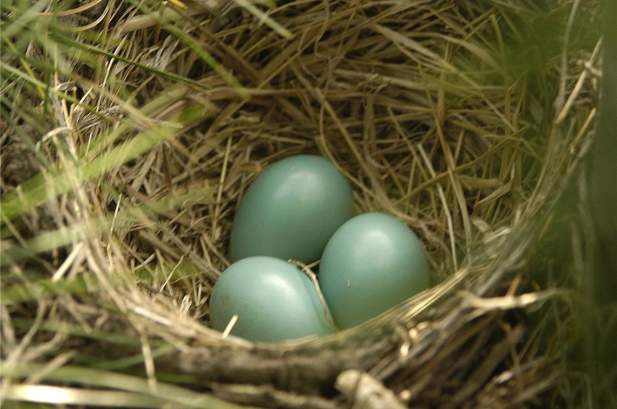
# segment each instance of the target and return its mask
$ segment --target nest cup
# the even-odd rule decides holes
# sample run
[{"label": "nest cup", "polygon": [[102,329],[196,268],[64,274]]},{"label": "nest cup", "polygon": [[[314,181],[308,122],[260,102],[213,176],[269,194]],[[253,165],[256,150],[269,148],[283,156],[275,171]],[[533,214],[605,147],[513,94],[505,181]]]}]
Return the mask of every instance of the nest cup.
[{"label": "nest cup", "polygon": [[[530,287],[525,272],[526,253],[536,238],[585,142],[592,106],[585,98],[587,83],[573,97],[581,103],[555,111],[552,105],[560,87],[560,72],[519,66],[526,57],[525,40],[530,24],[510,2],[457,2],[441,0],[405,2],[294,2],[269,9],[265,25],[250,11],[231,3],[211,9],[191,4],[189,17],[168,16],[170,23],[182,27],[221,63],[216,71],[168,31],[152,35],[158,24],[137,24],[138,10],[129,8],[113,33],[126,41],[146,45],[145,51],[120,47],[117,52],[130,61],[140,61],[192,80],[187,83],[161,78],[124,61],[115,61],[113,74],[128,83],[150,85],[135,89],[136,100],[152,104],[149,114],[157,123],[178,120],[174,115],[195,108],[199,118],[188,121],[178,133],[110,172],[107,182],[113,189],[85,185],[72,200],[93,216],[118,214],[126,206],[131,217],[117,221],[112,230],[87,243],[89,266],[98,272],[97,279],[114,283],[98,294],[100,304],[111,302],[119,307],[114,316],[115,325],[148,338],[162,338],[178,348],[156,362],[158,367],[199,377],[192,386],[231,402],[271,407],[335,407],[357,401],[361,376],[391,390],[397,402],[428,406],[472,407],[519,398],[523,404],[550,389],[552,383],[524,395],[536,383],[548,376],[552,369],[535,361],[553,352],[532,345],[550,327],[541,319],[528,319],[526,309],[541,298],[513,299]],[[220,273],[228,266],[229,235],[234,213],[246,189],[265,167],[278,160],[303,152],[327,157],[352,184],[356,212],[380,211],[393,215],[413,229],[425,245],[434,286],[364,325],[326,337],[272,344],[254,344],[208,328],[208,297]],[[574,62],[582,57],[594,64],[590,50],[581,47],[568,54],[567,66],[577,77],[564,80],[570,90],[582,69]],[[76,126],[102,134],[111,129],[83,111],[74,117]],[[342,374],[346,370],[358,370],[353,386]],[[543,126],[559,114],[564,114],[559,125]],[[104,99],[99,108],[108,110],[115,102]],[[485,301],[507,296],[502,303]],[[560,47],[547,60],[560,56]]]},{"label": "nest cup", "polygon": [[[177,181],[176,185],[205,187],[208,194],[159,221],[139,238],[132,232],[131,248],[139,248],[144,257],[157,249],[156,242],[144,243],[144,236],[156,236],[170,247],[162,257],[168,264],[159,281],[172,269],[188,269],[188,277],[170,280],[159,296],[174,302],[182,312],[170,310],[166,314],[192,316],[199,327],[194,350],[186,354],[182,369],[224,384],[269,383],[284,391],[332,395],[335,376],[343,369],[354,368],[371,372],[380,380],[389,380],[404,398],[421,401],[429,388],[404,394],[427,377],[416,365],[399,363],[414,358],[435,370],[444,364],[435,357],[434,368],[427,357],[435,347],[427,344],[438,333],[441,348],[458,339],[468,349],[474,338],[460,340],[470,328],[495,332],[492,339],[483,339],[485,349],[506,340],[516,348],[520,327],[512,324],[514,334],[493,330],[501,319],[495,311],[475,310],[471,301],[456,294],[462,289],[480,295],[503,295],[512,282],[511,269],[524,258],[521,253],[532,236],[532,222],[559,192],[555,177],[565,172],[576,156],[563,153],[573,134],[556,143],[534,123],[529,100],[546,98],[510,71],[496,52],[497,43],[484,43],[492,27],[488,17],[511,18],[510,10],[492,6],[476,9],[441,1],[436,4],[355,5],[337,3],[330,9],[311,3],[284,7],[270,13],[273,20],[283,22],[293,38],[255,23],[245,11],[234,9],[200,23],[210,31],[221,57],[230,46],[240,55],[226,59],[242,83],[260,84],[260,88],[248,90],[248,100],[237,98],[214,74],[201,80],[215,89],[203,93],[217,107],[214,116],[183,134],[176,144],[167,144],[153,153],[155,163],[162,157],[172,158],[157,172],[147,171],[142,182],[159,195],[171,193],[165,179]],[[391,214],[409,225],[425,243],[435,287],[360,327],[326,338],[257,346],[207,330],[207,297],[220,272],[228,266],[228,238],[236,206],[255,177],[272,162],[300,153],[318,154],[330,160],[352,183],[357,212],[379,211]],[[469,365],[485,357],[503,365],[508,359],[475,352],[465,355]],[[238,399],[232,387],[217,386],[220,395]],[[260,361],[281,366],[279,372],[260,369]],[[314,367],[294,361],[309,356],[316,358]],[[504,38],[511,36],[506,27],[499,27]],[[444,385],[437,388],[449,393],[455,388]],[[537,380],[540,372],[534,372],[527,382]],[[411,376],[409,367],[419,372]],[[181,152],[177,144],[191,154]]]}]

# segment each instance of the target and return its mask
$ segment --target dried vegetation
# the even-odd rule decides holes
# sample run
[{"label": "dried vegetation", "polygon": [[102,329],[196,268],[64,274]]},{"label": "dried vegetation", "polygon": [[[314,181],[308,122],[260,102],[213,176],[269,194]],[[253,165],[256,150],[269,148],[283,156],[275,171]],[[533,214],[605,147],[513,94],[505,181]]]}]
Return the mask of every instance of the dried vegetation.
[{"label": "dried vegetation", "polygon": [[[376,408],[390,406],[468,408],[560,407],[585,397],[584,381],[575,371],[565,374],[563,363],[571,333],[573,295],[563,288],[577,284],[541,251],[550,230],[554,206],[589,143],[594,119],[599,41],[594,2],[511,0],[318,1],[264,2],[202,0],[187,2],[92,1],[81,4],[61,1],[35,3],[3,2],[2,101],[2,359],[0,399],[64,404],[169,407],[235,408],[239,405],[287,408]],[[227,338],[208,328],[208,299],[213,283],[227,264],[227,237],[236,204],[255,176],[272,161],[301,152],[319,153],[334,162],[353,184],[357,211],[384,210],[409,224],[423,239],[430,257],[435,287],[370,323],[328,338],[268,345]],[[581,262],[574,240],[571,263]]]}]

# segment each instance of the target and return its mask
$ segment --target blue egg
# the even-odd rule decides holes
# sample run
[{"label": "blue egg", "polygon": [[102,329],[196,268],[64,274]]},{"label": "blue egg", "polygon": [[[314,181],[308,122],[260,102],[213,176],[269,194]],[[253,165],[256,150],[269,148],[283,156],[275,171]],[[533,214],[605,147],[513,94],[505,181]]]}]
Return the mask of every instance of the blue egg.
[{"label": "blue egg", "polygon": [[327,242],[336,229],[353,216],[352,191],[347,180],[335,167],[332,163],[321,157],[312,155],[298,155],[284,159],[273,164],[257,177],[244,196],[236,213],[233,223],[230,244],[230,255],[232,261],[254,256],[269,256],[287,260],[291,259],[308,263],[318,260]]},{"label": "blue egg", "polygon": [[224,271],[214,286],[210,302],[210,314],[212,327],[220,331],[224,330],[234,315],[239,316],[230,334],[254,341],[278,341],[294,339],[312,335],[319,336],[331,333],[333,329],[328,309],[321,302],[313,283],[307,275],[296,267],[279,259],[268,257],[249,257],[236,262]]},{"label": "blue egg", "polygon": [[368,213],[354,217],[341,226],[334,234],[327,244],[321,260],[319,272],[320,285],[335,322],[341,328],[349,328],[376,316],[429,287],[430,279],[428,266],[422,243],[408,226],[391,216],[381,213]]}]

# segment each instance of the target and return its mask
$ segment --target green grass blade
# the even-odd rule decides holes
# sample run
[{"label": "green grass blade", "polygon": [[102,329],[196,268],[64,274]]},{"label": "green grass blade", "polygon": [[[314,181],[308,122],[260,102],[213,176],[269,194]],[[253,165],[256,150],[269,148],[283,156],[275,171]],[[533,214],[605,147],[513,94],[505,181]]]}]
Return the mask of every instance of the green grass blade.
[{"label": "green grass blade", "polygon": [[28,27],[31,22],[39,17],[39,13],[50,3],[46,0],[41,0],[25,11],[11,23],[7,26],[2,28],[2,36],[6,38],[10,38],[14,36],[20,32],[23,28]]},{"label": "green grass blade", "polygon": [[196,87],[202,89],[206,89],[208,88],[199,82],[171,72],[161,70],[138,62],[113,53],[90,44],[79,42],[58,33],[51,33],[49,37],[68,46],[92,53],[96,55],[101,55],[121,61],[139,68],[145,71],[169,80],[175,81]]},{"label": "green grass blade", "polygon": [[[44,379],[52,381],[65,382],[90,386],[101,387],[124,391],[137,393],[152,397],[168,403],[178,404],[188,408],[211,409],[250,409],[247,407],[241,407],[221,400],[206,394],[194,392],[188,389],[161,382],[157,383],[156,388],[152,388],[146,379],[138,377],[100,370],[67,366],[44,374]],[[39,373],[44,369],[44,365],[30,364],[16,364],[8,365],[4,362],[0,362],[0,376],[8,378],[18,379],[27,377],[35,373]]]},{"label": "green grass blade", "polygon": [[0,305],[9,305],[45,298],[52,296],[60,296],[70,294],[86,294],[89,290],[86,281],[83,277],[75,277],[74,279],[68,280],[63,280],[56,282],[52,282],[51,279],[42,279],[13,285],[7,288],[0,288]]},{"label": "green grass blade", "polygon": [[[17,77],[23,80],[27,83],[33,86],[37,89],[44,89],[50,92],[56,96],[71,103],[76,104],[80,104],[80,101],[76,98],[70,95],[68,95],[51,87],[35,78],[33,78],[10,65],[0,60],[0,71],[4,71]],[[89,108],[91,111],[95,108],[85,106],[85,108]],[[84,106],[83,104],[80,105]]]},{"label": "green grass blade", "polygon": [[182,29],[169,22],[164,19],[156,12],[150,9],[143,3],[138,3],[133,0],[129,0],[145,14],[151,17],[165,30],[174,36],[189,48],[221,77],[225,82],[236,90],[242,97],[247,97],[248,95],[244,88],[234,75],[222,65],[206,50],[193,38]]},{"label": "green grass blade", "polygon": [[[95,329],[86,329],[80,326],[61,321],[46,320],[40,323],[39,331],[45,331],[70,335],[89,339],[105,343],[137,348],[141,347],[140,339],[131,336],[107,332]],[[28,330],[33,324],[35,320],[15,318],[12,323],[15,327],[21,330]],[[151,340],[150,343],[154,345],[159,345],[162,343],[157,340]]]},{"label": "green grass blade", "polygon": [[265,13],[246,0],[234,0],[237,4],[244,8],[251,13],[261,22],[265,24],[276,32],[284,38],[289,39],[293,38],[293,34],[288,30],[273,19]]},{"label": "green grass blade", "polygon": [[45,252],[100,235],[114,223],[116,227],[126,227],[147,217],[151,217],[168,212],[180,206],[187,206],[193,203],[203,203],[212,199],[212,192],[209,187],[193,188],[185,192],[175,192],[157,201],[138,206],[125,208],[113,216],[95,219],[50,231],[44,232],[29,240],[23,246],[1,249],[0,266],[9,265],[23,259],[33,257],[37,254]]},{"label": "green grass blade", "polygon": [[58,405],[81,405],[111,407],[134,408],[158,408],[164,406],[167,402],[166,400],[140,394],[136,393],[63,387],[58,386],[21,384],[23,385],[9,385],[4,391],[4,398],[8,400],[51,404]]},{"label": "green grass blade", "polygon": [[[79,164],[76,175],[78,183],[84,183],[90,181],[119,166],[137,157],[163,141],[174,137],[187,128],[205,117],[208,108],[203,105],[192,105],[186,109],[172,121],[165,121],[154,127],[139,134],[130,140],[116,147],[107,153],[92,161]],[[52,198],[68,192],[74,188],[74,182],[65,171],[56,170],[51,172],[47,181],[42,175],[38,175],[27,183],[26,189],[19,189],[15,192],[11,192],[0,204],[1,217],[3,221],[12,220],[16,217],[28,212]]]}]

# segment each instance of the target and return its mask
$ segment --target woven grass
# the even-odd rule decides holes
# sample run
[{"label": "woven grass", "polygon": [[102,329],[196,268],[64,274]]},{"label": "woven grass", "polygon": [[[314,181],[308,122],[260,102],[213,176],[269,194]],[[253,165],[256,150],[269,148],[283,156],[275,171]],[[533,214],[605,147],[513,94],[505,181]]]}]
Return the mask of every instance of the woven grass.
[{"label": "woven grass", "polygon": [[[572,294],[566,289],[577,281],[556,269],[542,248],[550,235],[555,205],[590,142],[594,119],[599,41],[595,4],[575,1],[297,1],[278,4],[210,1],[136,2],[130,1],[38,4],[26,10],[20,3],[3,3],[2,112],[2,377],[0,397],[9,403],[30,402],[112,406],[233,408],[239,405],[288,408],[377,408],[389,406],[472,408],[562,407],[586,399],[585,379],[575,371],[564,373],[564,360],[573,336]],[[324,338],[273,344],[255,344],[208,329],[208,300],[214,282],[227,265],[229,229],[238,201],[258,173],[271,162],[297,153],[317,153],[331,160],[353,185],[356,211],[386,211],[408,224],[424,242],[429,256],[434,287],[362,326]]]}]

